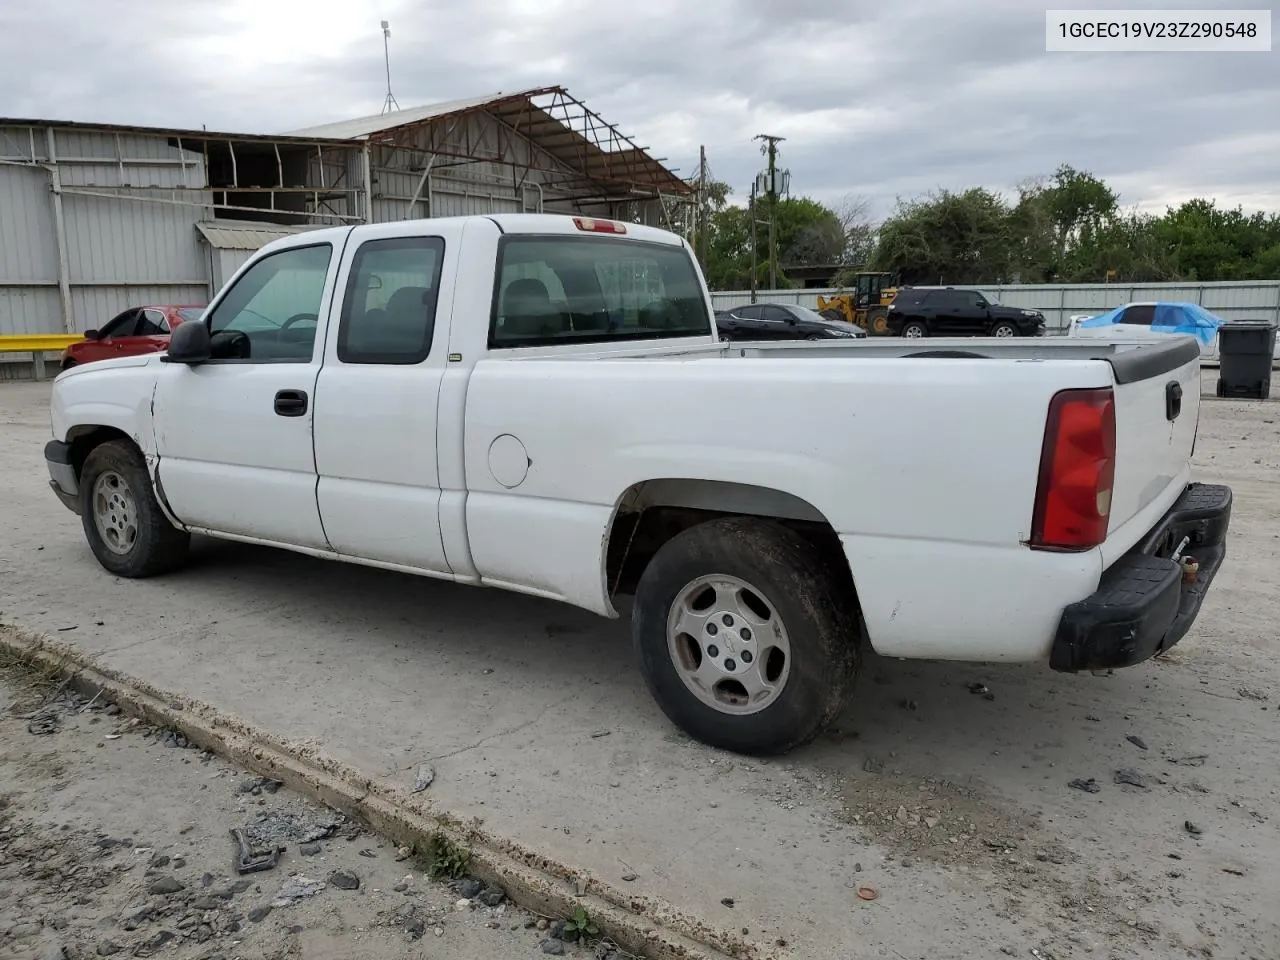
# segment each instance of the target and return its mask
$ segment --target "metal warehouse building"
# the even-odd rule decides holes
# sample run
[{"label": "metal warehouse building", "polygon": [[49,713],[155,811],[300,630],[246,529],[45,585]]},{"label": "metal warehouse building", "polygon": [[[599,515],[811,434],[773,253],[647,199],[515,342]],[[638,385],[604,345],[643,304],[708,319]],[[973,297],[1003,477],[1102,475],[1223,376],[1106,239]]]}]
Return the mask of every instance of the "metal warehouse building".
[{"label": "metal warehouse building", "polygon": [[693,187],[561,88],[550,87],[421,107],[275,135],[223,133],[0,117],[0,335],[78,332],[101,325],[126,307],[143,303],[205,303],[252,251],[281,235],[326,225],[493,212],[560,212],[627,220],[685,230]]}]

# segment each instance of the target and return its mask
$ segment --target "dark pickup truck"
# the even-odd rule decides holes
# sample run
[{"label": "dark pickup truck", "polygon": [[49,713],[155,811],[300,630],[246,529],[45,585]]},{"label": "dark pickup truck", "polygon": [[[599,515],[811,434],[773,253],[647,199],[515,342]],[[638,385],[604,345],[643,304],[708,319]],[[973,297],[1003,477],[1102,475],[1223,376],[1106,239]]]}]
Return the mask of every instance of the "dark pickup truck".
[{"label": "dark pickup truck", "polygon": [[977,290],[948,287],[942,288],[907,288],[901,289],[888,309],[887,327],[890,334],[914,338],[931,336],[978,335],[1004,337],[1045,335],[1045,318],[1039,311],[1005,306]]}]

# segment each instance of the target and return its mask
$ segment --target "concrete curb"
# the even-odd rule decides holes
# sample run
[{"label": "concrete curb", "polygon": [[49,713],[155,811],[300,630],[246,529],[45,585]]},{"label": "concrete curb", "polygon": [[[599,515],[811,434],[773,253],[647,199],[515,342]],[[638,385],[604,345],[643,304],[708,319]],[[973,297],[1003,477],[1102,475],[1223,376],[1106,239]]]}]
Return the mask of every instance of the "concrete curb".
[{"label": "concrete curb", "polygon": [[71,677],[70,683],[81,695],[100,696],[150,724],[181,732],[190,742],[296,790],[362,822],[389,839],[422,854],[439,836],[471,853],[468,872],[485,881],[501,885],[515,903],[540,913],[568,917],[581,905],[606,936],[631,953],[654,960],[778,960],[786,954],[710,925],[659,898],[630,894],[518,843],[485,830],[481,819],[466,821],[434,806],[425,796],[376,784],[357,771],[322,755],[312,746],[287,742],[202,702],[162,691],[141,680],[100,664],[68,645],[13,624],[0,623],[0,650],[36,668]]}]

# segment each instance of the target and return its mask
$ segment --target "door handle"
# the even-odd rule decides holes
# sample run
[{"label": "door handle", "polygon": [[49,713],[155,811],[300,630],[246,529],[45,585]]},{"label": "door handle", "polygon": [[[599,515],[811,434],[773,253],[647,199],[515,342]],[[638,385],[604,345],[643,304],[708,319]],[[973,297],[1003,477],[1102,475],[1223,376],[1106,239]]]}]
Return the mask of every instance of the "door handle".
[{"label": "door handle", "polygon": [[1171,422],[1175,420],[1180,416],[1183,396],[1183,389],[1178,381],[1170,381],[1166,386],[1166,419]]},{"label": "door handle", "polygon": [[308,397],[305,391],[291,389],[278,391],[274,400],[274,410],[277,415],[289,417],[299,417],[306,414],[308,406]]}]

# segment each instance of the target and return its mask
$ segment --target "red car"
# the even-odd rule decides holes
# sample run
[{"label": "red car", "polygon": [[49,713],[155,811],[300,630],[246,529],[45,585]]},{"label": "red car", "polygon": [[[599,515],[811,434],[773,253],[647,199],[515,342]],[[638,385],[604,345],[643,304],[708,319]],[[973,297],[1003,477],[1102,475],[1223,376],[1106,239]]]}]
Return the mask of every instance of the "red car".
[{"label": "red car", "polygon": [[198,319],[206,307],[195,305],[146,305],[128,309],[111,320],[103,328],[86,330],[82,341],[73,344],[64,351],[61,362],[62,369],[86,363],[118,357],[160,352],[167,349],[172,329],[184,321]]}]

